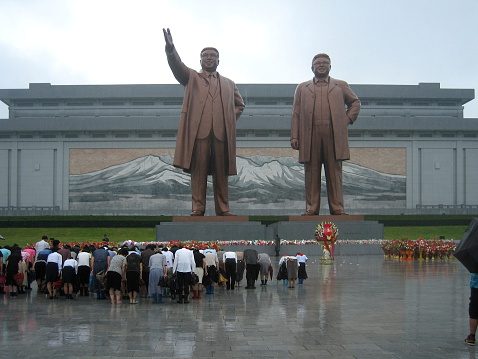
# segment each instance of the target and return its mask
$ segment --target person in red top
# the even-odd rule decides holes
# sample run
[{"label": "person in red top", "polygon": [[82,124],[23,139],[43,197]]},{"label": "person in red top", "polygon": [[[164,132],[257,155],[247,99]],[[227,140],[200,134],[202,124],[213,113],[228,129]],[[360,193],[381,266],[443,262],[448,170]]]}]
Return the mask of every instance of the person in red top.
[{"label": "person in red top", "polygon": [[58,252],[62,257],[63,264],[68,258],[69,260],[71,257],[71,248],[69,245],[65,244],[64,244],[61,249],[58,250]]}]

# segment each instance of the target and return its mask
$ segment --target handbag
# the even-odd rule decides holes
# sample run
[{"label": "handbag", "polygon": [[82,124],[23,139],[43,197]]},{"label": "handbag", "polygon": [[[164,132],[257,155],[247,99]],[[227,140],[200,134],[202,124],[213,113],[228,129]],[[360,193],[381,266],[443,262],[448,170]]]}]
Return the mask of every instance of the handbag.
[{"label": "handbag", "polygon": [[208,275],[203,276],[203,279],[202,284],[205,286],[211,286],[214,282],[212,277],[209,273]]},{"label": "handbag", "polygon": [[225,278],[222,273],[219,273],[219,278],[218,283],[219,285],[223,285],[229,280]]},{"label": "handbag", "polygon": [[23,286],[24,276],[24,274],[22,273],[16,273],[13,277],[13,278],[15,281],[17,286]]},{"label": "handbag", "polygon": [[64,284],[62,280],[59,280],[53,283],[53,288],[58,289],[62,287],[63,285]]},{"label": "handbag", "polygon": [[27,277],[28,281],[29,284],[33,283],[36,279],[36,272],[34,270],[30,269],[27,273]]},{"label": "handbag", "polygon": [[5,285],[6,281],[6,275],[4,274],[0,274],[0,286],[1,286]]},{"label": "handbag", "polygon": [[96,278],[100,283],[103,286],[105,286],[106,282],[106,274],[104,270],[102,270],[96,274]]},{"label": "handbag", "polygon": [[169,288],[170,285],[168,277],[164,277],[164,276],[159,279],[158,286],[162,287],[163,288]]},{"label": "handbag", "polygon": [[174,274],[173,276],[169,278],[169,286],[170,290],[173,295],[177,293],[178,289],[178,285],[177,276]]},{"label": "handbag", "polygon": [[191,276],[190,285],[194,286],[195,285],[199,283],[199,278],[197,274],[195,273],[191,273]]}]

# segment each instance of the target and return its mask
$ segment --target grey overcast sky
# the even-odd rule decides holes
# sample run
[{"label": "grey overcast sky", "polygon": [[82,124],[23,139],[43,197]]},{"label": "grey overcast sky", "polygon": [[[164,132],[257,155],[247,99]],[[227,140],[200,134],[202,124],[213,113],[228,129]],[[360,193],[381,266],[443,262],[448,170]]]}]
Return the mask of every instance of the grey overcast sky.
[{"label": "grey overcast sky", "polygon": [[[29,83],[46,82],[55,85],[110,84],[161,84],[176,83],[165,60],[162,27],[169,27],[180,56],[189,67],[199,68],[199,51],[206,46],[216,46],[220,52],[219,72],[239,83],[298,83],[311,78],[310,62],[315,53],[326,52],[332,57],[331,75],[353,84],[400,84],[415,85],[421,82],[439,82],[442,88],[458,88],[477,89],[478,82],[478,0],[359,0],[202,0],[134,0],[0,0],[0,88],[28,88]],[[465,105],[465,116],[478,118],[478,99]],[[7,118],[6,106],[0,103],[0,118]]]}]

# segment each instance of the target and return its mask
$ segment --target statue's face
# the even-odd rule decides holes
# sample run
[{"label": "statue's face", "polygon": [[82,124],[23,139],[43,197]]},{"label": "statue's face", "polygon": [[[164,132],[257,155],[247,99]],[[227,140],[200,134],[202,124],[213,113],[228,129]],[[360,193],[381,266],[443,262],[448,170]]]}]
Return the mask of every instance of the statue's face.
[{"label": "statue's face", "polygon": [[329,59],[322,57],[320,57],[315,59],[312,65],[312,70],[316,77],[321,77],[323,78],[329,76],[330,68],[331,70],[331,65]]},{"label": "statue's face", "polygon": [[201,53],[201,58],[200,63],[203,70],[210,72],[216,71],[217,68],[219,64],[219,57],[217,52],[213,50],[206,50]]}]

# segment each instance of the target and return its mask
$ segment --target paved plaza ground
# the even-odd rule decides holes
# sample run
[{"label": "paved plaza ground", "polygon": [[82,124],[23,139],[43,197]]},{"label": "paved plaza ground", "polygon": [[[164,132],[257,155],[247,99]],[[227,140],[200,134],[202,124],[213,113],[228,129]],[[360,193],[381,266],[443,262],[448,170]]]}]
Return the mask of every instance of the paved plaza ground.
[{"label": "paved plaza ground", "polygon": [[[333,265],[321,265],[317,257],[310,258],[307,268],[309,277],[304,284],[291,289],[273,279],[263,288],[258,281],[255,290],[247,290],[242,286],[233,291],[218,289],[214,295],[203,295],[203,299],[191,300],[191,304],[178,304],[167,299],[165,304],[152,304],[152,299],[140,299],[140,304],[115,304],[90,298],[81,297],[68,301],[61,297],[57,300],[49,300],[43,295],[37,296],[35,288],[32,293],[12,298],[3,295],[0,307],[0,358],[105,357],[179,358],[332,358],[337,359],[358,358],[475,358],[475,348],[466,346],[464,339],[468,333],[468,321],[469,273],[457,260],[413,261],[400,261],[377,255],[337,257]],[[278,259],[273,258],[276,269]]]}]

